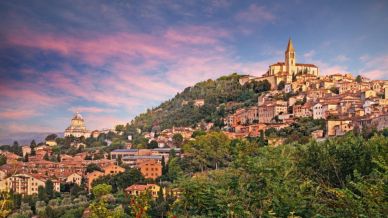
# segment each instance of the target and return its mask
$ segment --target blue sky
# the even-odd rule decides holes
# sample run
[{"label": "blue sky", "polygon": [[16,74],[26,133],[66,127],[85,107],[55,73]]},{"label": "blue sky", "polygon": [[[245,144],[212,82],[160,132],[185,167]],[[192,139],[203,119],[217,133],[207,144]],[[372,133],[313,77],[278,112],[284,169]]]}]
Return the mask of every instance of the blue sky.
[{"label": "blue sky", "polygon": [[375,1],[235,1],[227,0],[205,1],[118,1],[1,1],[0,6],[0,84],[0,138],[15,132],[63,131],[69,124],[72,114],[77,110],[85,116],[88,129],[98,129],[129,121],[138,114],[167,100],[186,87],[209,78],[214,78],[233,72],[256,75],[264,74],[269,64],[283,60],[285,48],[289,37],[293,39],[298,62],[315,64],[320,67],[322,74],[345,73],[361,74],[374,79],[388,79],[388,1]]}]

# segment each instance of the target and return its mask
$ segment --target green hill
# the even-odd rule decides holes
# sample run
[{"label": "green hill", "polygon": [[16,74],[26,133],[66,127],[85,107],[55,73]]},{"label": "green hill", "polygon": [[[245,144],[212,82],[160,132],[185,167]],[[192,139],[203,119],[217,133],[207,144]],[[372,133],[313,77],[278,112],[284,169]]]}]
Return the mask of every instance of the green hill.
[{"label": "green hill", "polygon": [[[242,75],[234,74],[221,77],[215,80],[210,79],[206,81],[200,82],[191,87],[187,87],[173,98],[163,103],[159,106],[153,109],[149,109],[146,113],[141,114],[134,119],[130,125],[130,129],[137,128],[141,129],[142,131],[161,130],[175,126],[194,126],[202,121],[209,122],[214,122],[216,127],[223,127],[222,118],[227,114],[232,112],[240,107],[253,105],[257,103],[257,97],[262,92],[270,90],[270,85],[268,81],[260,82],[253,82],[244,85],[240,85],[239,80]],[[204,105],[199,107],[195,106],[194,102],[199,99],[204,99]]]}]

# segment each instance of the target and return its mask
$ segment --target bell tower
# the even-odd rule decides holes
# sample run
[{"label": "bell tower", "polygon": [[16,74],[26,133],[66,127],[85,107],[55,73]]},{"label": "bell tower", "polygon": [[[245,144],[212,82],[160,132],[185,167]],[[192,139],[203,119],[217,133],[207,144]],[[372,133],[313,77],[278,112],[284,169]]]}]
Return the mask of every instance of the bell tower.
[{"label": "bell tower", "polygon": [[291,39],[291,37],[288,42],[287,48],[285,52],[285,63],[286,71],[290,74],[296,74],[296,61],[295,52]]}]

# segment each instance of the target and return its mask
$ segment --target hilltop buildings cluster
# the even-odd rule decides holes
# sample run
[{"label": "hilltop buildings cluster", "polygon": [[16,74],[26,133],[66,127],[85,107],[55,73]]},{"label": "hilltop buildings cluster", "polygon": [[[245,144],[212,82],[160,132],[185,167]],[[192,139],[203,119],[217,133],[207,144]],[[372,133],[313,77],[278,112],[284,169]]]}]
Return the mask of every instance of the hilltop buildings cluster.
[{"label": "hilltop buildings cluster", "polygon": [[323,76],[319,75],[319,68],[312,64],[300,64],[296,63],[296,57],[294,48],[291,40],[289,40],[285,55],[285,62],[279,62],[270,66],[267,72],[261,77],[245,76],[240,79],[240,84],[249,83],[253,81],[259,81],[268,80],[271,84],[272,90],[259,96],[257,105],[246,108],[240,108],[235,113],[230,115],[225,118],[224,122],[229,128],[228,136],[235,137],[258,136],[261,132],[273,127],[278,130],[289,126],[299,118],[306,117],[310,117],[314,119],[325,119],[327,128],[313,133],[313,137],[328,137],[342,135],[349,131],[356,129],[361,130],[367,128],[374,128],[381,130],[388,126],[388,82],[380,80],[371,80],[361,77],[354,78],[351,74],[336,74]]}]

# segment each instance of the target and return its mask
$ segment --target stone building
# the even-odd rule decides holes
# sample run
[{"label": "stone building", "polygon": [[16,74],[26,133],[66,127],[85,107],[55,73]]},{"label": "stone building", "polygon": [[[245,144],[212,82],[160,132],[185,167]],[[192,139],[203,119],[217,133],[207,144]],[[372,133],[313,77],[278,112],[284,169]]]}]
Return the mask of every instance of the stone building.
[{"label": "stone building", "polygon": [[70,126],[65,130],[64,134],[65,138],[67,136],[81,137],[83,136],[86,138],[90,137],[90,131],[86,129],[86,128],[83,117],[77,112],[72,118]]}]

